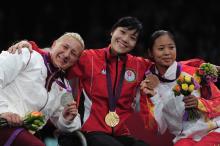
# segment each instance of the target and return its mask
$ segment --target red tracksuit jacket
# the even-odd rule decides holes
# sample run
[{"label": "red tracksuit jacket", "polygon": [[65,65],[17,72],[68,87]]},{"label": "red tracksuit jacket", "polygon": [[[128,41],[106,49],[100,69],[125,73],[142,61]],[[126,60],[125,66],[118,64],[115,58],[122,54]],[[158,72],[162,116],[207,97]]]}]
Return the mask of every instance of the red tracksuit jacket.
[{"label": "red tracksuit jacket", "polygon": [[[127,54],[119,59],[110,55],[109,48],[103,48],[101,49],[97,49],[85,50],[80,58],[78,63],[74,66],[70,72],[70,75],[75,75],[80,77],[80,82],[85,98],[84,104],[85,108],[83,122],[82,130],[87,132],[96,131],[104,132],[112,135],[112,129],[108,126],[106,124],[104,120],[106,115],[109,111],[109,100],[107,88],[106,73],[105,52],[107,52],[107,59],[109,63],[110,72],[112,80],[112,85],[114,85],[115,81],[118,82],[120,77],[120,73],[122,69],[123,63],[126,59],[126,69],[120,96],[117,101],[116,106],[116,111],[120,118],[120,123],[115,127],[114,132],[115,135],[128,135],[129,132],[125,124],[126,119],[133,113],[134,109],[133,107],[136,95],[137,95],[137,90],[140,83],[144,78],[144,73],[150,67],[150,62],[140,57],[136,57],[129,54]],[[143,115],[147,115],[146,103],[145,98],[140,97],[140,110]]]}]

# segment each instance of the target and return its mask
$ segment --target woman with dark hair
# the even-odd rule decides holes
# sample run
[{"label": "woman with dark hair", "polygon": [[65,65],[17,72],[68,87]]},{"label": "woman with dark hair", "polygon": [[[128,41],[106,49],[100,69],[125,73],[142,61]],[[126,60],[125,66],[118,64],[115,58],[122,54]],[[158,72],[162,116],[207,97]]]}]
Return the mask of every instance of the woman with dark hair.
[{"label": "woman with dark hair", "polygon": [[[159,132],[163,134],[168,129],[175,137],[173,141],[175,146],[199,146],[218,145],[220,142],[219,135],[220,137],[220,112],[219,108],[220,102],[220,92],[212,81],[197,75],[200,68],[191,65],[176,61],[176,46],[174,36],[169,31],[159,30],[152,34],[149,45],[149,54],[154,63],[147,74],[146,79],[141,84],[141,89],[150,96],[150,100],[153,104],[153,114],[155,118],[150,118],[156,121],[156,126]],[[149,85],[156,81],[149,80],[148,76],[152,76],[152,74],[157,76],[161,82],[153,88]],[[217,71],[214,67],[213,65],[213,71]]]},{"label": "woman with dark hair", "polygon": [[[114,24],[111,31],[111,40],[110,45],[104,48],[84,50],[78,62],[69,72],[69,78],[75,76],[79,76],[82,95],[80,100],[83,107],[83,113],[81,113],[82,121],[82,130],[86,137],[87,143],[91,146],[147,146],[144,142],[136,139],[132,137],[125,123],[128,118],[134,111],[134,102],[140,100],[140,111],[142,115],[146,115],[146,108],[143,108],[145,104],[145,98],[140,97],[140,93],[138,89],[140,83],[144,78],[144,73],[150,67],[150,62],[140,57],[130,55],[129,52],[135,49],[139,42],[140,36],[142,32],[142,24],[137,18],[131,17],[123,17]],[[32,43],[33,50],[41,51],[37,46]]]}]

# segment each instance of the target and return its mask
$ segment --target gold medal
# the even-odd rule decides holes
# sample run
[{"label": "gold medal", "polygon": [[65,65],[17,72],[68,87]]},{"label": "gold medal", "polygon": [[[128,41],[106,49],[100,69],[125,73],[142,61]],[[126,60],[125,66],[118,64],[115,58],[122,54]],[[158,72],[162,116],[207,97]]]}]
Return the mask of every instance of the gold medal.
[{"label": "gold medal", "polygon": [[109,112],[105,117],[105,122],[108,126],[113,127],[114,127],[118,124],[120,120],[118,115],[115,111],[113,112]]}]

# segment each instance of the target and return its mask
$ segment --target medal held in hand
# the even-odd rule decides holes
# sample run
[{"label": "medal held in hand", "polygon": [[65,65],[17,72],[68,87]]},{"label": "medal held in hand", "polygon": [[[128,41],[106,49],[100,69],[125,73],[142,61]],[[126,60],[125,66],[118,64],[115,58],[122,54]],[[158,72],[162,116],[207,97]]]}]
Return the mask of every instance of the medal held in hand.
[{"label": "medal held in hand", "polygon": [[147,86],[149,89],[153,89],[157,87],[157,86],[160,82],[157,76],[153,74],[150,74],[146,75],[146,80],[149,80],[149,82],[147,82]]},{"label": "medal held in hand", "polygon": [[115,127],[117,124],[118,126],[118,124],[120,120],[118,114],[115,112],[113,112],[109,111],[109,112],[105,117],[105,123],[110,127]]},{"label": "medal held in hand", "polygon": [[62,95],[61,99],[60,103],[61,101],[61,105],[65,107],[66,105],[72,101],[73,101],[73,97],[71,92],[67,91],[69,92],[66,92]]}]

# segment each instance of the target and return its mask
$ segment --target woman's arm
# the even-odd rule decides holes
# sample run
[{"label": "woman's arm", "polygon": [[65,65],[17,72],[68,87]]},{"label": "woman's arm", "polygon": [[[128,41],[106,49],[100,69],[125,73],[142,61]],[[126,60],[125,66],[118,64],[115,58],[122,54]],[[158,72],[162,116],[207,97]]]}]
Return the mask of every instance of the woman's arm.
[{"label": "woman's arm", "polygon": [[21,55],[16,52],[16,54],[10,54],[9,52],[5,51],[3,51],[0,55],[0,87],[2,88],[6,86],[10,83],[17,77],[20,72],[25,69],[27,65],[31,58],[31,55],[27,48],[26,48]]}]

